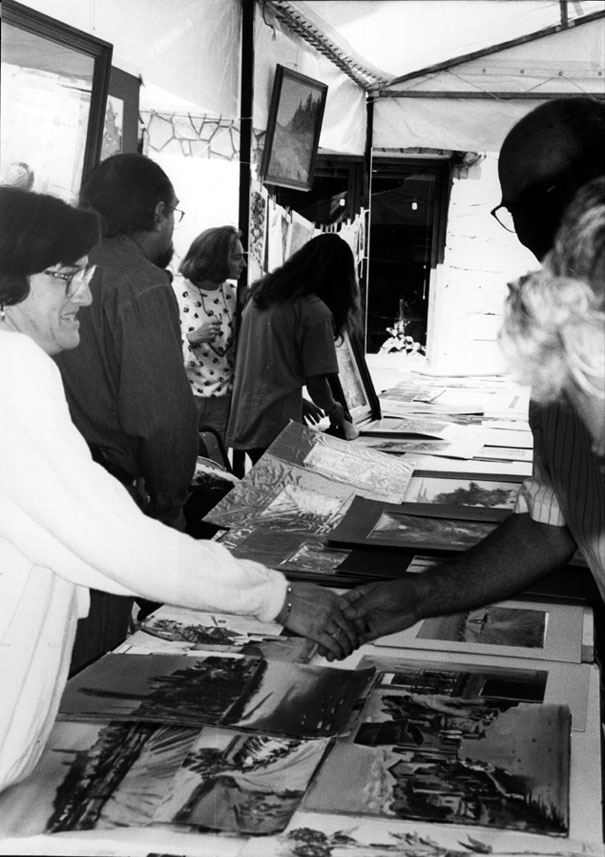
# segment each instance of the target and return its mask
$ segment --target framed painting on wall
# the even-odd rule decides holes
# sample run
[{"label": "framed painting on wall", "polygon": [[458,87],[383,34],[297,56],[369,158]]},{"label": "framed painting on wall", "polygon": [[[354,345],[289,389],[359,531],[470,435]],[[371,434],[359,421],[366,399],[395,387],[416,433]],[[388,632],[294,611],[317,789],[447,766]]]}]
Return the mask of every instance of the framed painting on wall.
[{"label": "framed painting on wall", "polygon": [[306,191],[311,189],[328,87],[323,83],[277,64],[261,170],[262,178],[265,183]]}]

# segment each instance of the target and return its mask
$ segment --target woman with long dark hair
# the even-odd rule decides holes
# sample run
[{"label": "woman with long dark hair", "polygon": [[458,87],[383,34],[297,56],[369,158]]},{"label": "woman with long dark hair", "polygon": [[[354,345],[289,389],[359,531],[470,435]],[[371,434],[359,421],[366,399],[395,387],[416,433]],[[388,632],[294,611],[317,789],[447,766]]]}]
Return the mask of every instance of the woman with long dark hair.
[{"label": "woman with long dark hair", "polygon": [[239,338],[231,413],[227,435],[229,445],[238,450],[245,450],[253,461],[257,460],[290,420],[303,422],[303,386],[307,391],[314,404],[323,410],[334,423],[341,424],[344,418],[344,407],[334,399],[328,378],[339,373],[335,343],[344,333],[354,328],[358,311],[358,291],[353,254],[346,242],[335,234],[326,233],[313,238],[278,268],[253,285],[243,312]]}]

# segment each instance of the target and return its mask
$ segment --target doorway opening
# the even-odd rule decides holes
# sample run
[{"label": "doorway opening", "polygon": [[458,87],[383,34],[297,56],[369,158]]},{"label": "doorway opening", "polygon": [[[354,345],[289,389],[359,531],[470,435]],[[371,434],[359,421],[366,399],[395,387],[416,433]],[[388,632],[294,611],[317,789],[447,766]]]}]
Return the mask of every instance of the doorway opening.
[{"label": "doorway opening", "polygon": [[429,299],[432,275],[438,262],[443,256],[449,182],[449,161],[445,159],[401,159],[375,158],[372,165],[369,229],[369,257],[366,314],[366,352],[375,354],[392,334],[386,329],[395,327],[400,335],[409,336],[422,347],[426,348]]}]

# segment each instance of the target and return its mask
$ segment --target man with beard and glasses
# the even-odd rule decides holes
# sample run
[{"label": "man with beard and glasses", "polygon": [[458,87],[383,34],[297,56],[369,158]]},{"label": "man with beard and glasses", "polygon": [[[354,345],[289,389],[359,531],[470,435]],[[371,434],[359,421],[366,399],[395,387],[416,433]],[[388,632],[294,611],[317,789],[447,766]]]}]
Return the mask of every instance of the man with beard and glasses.
[{"label": "man with beard and glasses", "polygon": [[[100,245],[90,253],[90,262],[98,266],[91,282],[92,304],[79,314],[81,342],[77,349],[57,356],[73,421],[89,444],[94,458],[127,487],[146,514],[178,530],[186,529],[183,509],[191,484],[198,448],[197,415],[192,392],[183,366],[178,307],[167,268],[173,254],[172,236],[175,223],[183,217],[172,183],[162,169],[149,158],[136,154],[123,154],[107,158],[88,175],[81,193],[80,205],[93,209],[101,216],[103,235]],[[111,648],[124,634],[109,633],[99,648],[89,639],[94,651]],[[107,614],[114,622],[114,609]]]}]

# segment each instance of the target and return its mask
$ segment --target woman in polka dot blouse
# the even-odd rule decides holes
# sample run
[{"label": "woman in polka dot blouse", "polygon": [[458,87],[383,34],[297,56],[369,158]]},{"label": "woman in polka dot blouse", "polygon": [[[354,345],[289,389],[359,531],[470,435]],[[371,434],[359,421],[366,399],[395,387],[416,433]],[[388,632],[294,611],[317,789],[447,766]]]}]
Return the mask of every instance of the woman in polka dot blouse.
[{"label": "woman in polka dot blouse", "polygon": [[198,408],[200,425],[213,427],[224,440],[233,386],[235,350],[234,343],[237,288],[235,283],[246,266],[245,254],[241,241],[241,234],[233,225],[207,229],[194,239],[181,264],[173,285],[179,305],[182,343],[185,367]]}]

